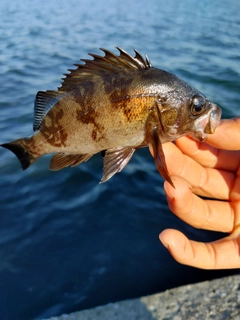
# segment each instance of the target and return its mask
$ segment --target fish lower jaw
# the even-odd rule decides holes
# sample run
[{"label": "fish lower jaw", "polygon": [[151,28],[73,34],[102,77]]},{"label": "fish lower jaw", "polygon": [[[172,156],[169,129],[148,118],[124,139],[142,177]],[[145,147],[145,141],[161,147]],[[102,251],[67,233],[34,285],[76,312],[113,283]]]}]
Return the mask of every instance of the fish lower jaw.
[{"label": "fish lower jaw", "polygon": [[213,134],[220,121],[221,117],[221,110],[217,105],[213,104],[211,104],[211,108],[210,108],[208,113],[207,113],[195,120],[193,128],[193,137],[200,141],[201,141],[205,140],[208,134]]},{"label": "fish lower jaw", "polygon": [[222,112],[220,108],[216,105],[215,106],[214,104],[213,109],[210,114],[209,120],[210,128],[210,133],[214,133],[215,131],[215,130],[219,124],[221,119]]}]

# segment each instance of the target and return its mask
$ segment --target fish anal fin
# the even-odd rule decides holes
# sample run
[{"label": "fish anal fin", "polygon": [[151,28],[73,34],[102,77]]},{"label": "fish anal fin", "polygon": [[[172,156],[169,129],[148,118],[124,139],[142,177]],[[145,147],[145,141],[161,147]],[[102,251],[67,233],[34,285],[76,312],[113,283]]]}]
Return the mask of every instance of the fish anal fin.
[{"label": "fish anal fin", "polygon": [[58,91],[54,91],[48,90],[50,91],[39,91],[36,96],[34,104],[34,117],[33,130],[35,131],[40,129],[42,121],[48,112],[60,99],[63,95],[64,94]]},{"label": "fish anal fin", "polygon": [[157,126],[153,125],[148,131],[147,136],[147,140],[151,149],[155,163],[157,169],[164,179],[167,181],[175,188],[175,187],[170,177],[167,167],[161,141],[159,135],[159,130]]},{"label": "fish anal fin", "polygon": [[50,164],[49,169],[55,171],[60,170],[64,168],[69,166],[74,167],[82,163],[83,162],[85,162],[91,158],[92,154],[78,155],[80,154],[74,154],[58,153],[52,157]]},{"label": "fish anal fin", "polygon": [[106,152],[104,158],[104,165],[103,169],[104,171],[103,176],[100,182],[101,183],[103,183],[110,179],[113,175],[122,170],[128,163],[132,157],[136,149],[131,147],[119,147],[121,148],[110,149],[106,150]]}]

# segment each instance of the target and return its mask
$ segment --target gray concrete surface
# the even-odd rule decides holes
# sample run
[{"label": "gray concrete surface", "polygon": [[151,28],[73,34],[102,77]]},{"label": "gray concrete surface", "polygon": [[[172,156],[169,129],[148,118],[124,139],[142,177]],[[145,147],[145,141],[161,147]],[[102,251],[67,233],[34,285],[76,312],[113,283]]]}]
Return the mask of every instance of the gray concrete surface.
[{"label": "gray concrete surface", "polygon": [[91,309],[77,312],[67,315],[62,315],[58,317],[53,317],[47,320],[137,320],[191,320],[200,319],[207,320],[211,319],[224,320],[240,320],[240,275],[236,275],[228,277],[200,283],[188,285],[172,289],[161,293],[130,300],[122,301],[101,306]]}]

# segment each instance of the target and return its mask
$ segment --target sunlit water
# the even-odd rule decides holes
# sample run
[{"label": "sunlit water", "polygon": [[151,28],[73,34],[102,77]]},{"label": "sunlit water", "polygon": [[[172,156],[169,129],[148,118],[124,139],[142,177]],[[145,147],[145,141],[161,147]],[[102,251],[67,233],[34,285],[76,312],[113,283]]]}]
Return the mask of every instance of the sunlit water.
[{"label": "sunlit water", "polygon": [[[39,319],[86,308],[109,302],[152,293],[182,284],[219,276],[224,273],[199,270],[178,265],[159,242],[158,235],[164,228],[171,227],[184,231],[190,238],[206,241],[220,236],[215,234],[194,229],[175,218],[168,209],[162,188],[163,182],[147,149],[138,151],[125,169],[105,184],[98,185],[102,172],[102,158],[98,155],[76,168],[53,172],[47,170],[50,157],[43,157],[24,173],[13,153],[0,149],[0,209],[0,318],[4,320],[19,319]],[[239,93],[240,83],[240,2],[236,0],[224,1],[130,1],[87,1],[33,1],[1,0],[0,5],[0,143],[9,141],[32,134],[33,104],[36,92],[40,90],[55,89],[59,84],[63,73],[81,58],[87,58],[87,52],[100,53],[98,48],[103,47],[113,51],[116,44],[131,53],[135,47],[140,53],[148,55],[153,66],[171,71],[201,91],[223,109],[223,118],[239,115],[240,97]]]}]

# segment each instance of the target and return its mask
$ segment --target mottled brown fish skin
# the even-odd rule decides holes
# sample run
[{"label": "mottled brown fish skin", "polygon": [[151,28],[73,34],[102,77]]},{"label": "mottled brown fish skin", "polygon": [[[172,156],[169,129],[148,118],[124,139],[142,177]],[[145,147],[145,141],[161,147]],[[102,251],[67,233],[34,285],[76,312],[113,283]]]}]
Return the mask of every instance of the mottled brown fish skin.
[{"label": "mottled brown fish skin", "polygon": [[61,87],[56,91],[37,92],[34,111],[35,115],[33,128],[36,132],[32,137],[21,139],[2,145],[14,152],[25,169],[41,156],[48,153],[57,153],[51,160],[50,169],[57,170],[70,165],[74,166],[86,161],[93,155],[101,151],[105,151],[104,164],[104,174],[101,181],[104,182],[123,169],[131,158],[137,148],[148,146],[153,150],[154,158],[157,168],[164,178],[172,184],[168,173],[162,148],[162,143],[173,140],[187,134],[201,140],[205,137],[205,133],[213,133],[221,115],[220,109],[215,105],[211,104],[203,94],[172,74],[152,67],[148,58],[144,59],[135,49],[135,58],[121,49],[117,48],[121,52],[119,56],[103,48],[105,56],[90,54],[94,60],[83,60],[86,64],[79,64],[75,70],[70,70],[63,82]]},{"label": "mottled brown fish skin", "polygon": [[98,82],[89,84],[87,90],[83,90],[83,88],[77,88],[66,94],[48,113],[42,122],[40,131],[35,136],[37,146],[39,140],[44,141],[42,145],[44,153],[49,152],[75,152],[84,154],[87,153],[96,153],[102,150],[115,147],[116,145],[127,146],[136,146],[142,143],[144,139],[144,131],[146,121],[153,107],[156,103],[157,96],[157,92],[147,92],[145,86],[141,84],[141,76],[134,75],[135,79],[131,78],[126,80],[127,85],[124,85],[124,77],[112,79],[112,86],[104,79],[98,79]]},{"label": "mottled brown fish skin", "polygon": [[[134,97],[116,101],[110,101],[105,104],[99,103],[97,108],[85,113],[78,109],[78,105],[74,100],[69,106],[69,110],[72,110],[72,113],[65,114],[62,122],[56,121],[61,113],[53,109],[49,113],[43,121],[41,131],[35,135],[37,144],[39,139],[38,135],[42,136],[41,140],[45,140],[43,148],[46,148],[52,152],[61,152],[63,147],[65,152],[96,153],[103,149],[115,147],[117,142],[121,139],[121,146],[130,144],[136,140],[136,129],[142,137],[146,119],[148,116],[148,109],[151,109],[154,97]],[[61,100],[59,107],[63,104]],[[51,120],[55,123],[53,126]],[[73,116],[75,112],[75,117]]]}]

